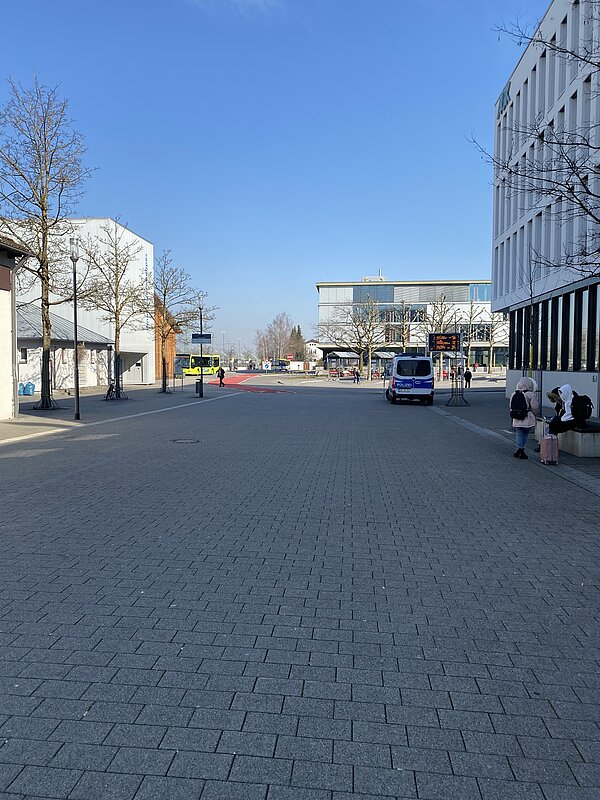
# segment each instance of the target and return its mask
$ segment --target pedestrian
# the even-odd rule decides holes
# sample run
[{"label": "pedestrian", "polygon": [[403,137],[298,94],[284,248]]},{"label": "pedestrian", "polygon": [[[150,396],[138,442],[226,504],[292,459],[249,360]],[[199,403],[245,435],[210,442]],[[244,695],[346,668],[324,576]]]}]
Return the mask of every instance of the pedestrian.
[{"label": "pedestrian", "polygon": [[540,407],[534,389],[534,383],[530,377],[522,377],[517,384],[516,388],[509,400],[509,407],[512,420],[512,426],[515,430],[517,448],[513,455],[517,458],[526,460],[528,456],[525,452],[525,447],[529,433],[535,428],[536,417],[539,413]]},{"label": "pedestrian", "polygon": [[225,372],[222,366],[220,366],[217,372],[217,373],[219,380],[219,388],[223,387],[225,386],[224,382]]},{"label": "pedestrian", "polygon": [[464,378],[465,388],[470,388],[471,384],[472,374],[469,368],[467,367],[465,371],[463,376]]},{"label": "pedestrian", "polygon": [[453,366],[450,371],[450,379],[453,383],[455,379],[455,369]]}]

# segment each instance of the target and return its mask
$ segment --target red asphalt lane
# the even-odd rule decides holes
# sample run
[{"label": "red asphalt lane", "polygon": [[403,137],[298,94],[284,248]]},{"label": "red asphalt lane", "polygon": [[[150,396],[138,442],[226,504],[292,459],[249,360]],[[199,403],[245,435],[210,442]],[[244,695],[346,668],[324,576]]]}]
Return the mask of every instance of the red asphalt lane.
[{"label": "red asphalt lane", "polygon": [[[242,384],[254,377],[257,373],[252,374],[236,374],[228,376],[224,379],[225,388],[230,387],[234,387],[238,390],[259,393],[290,393],[290,389],[279,388],[275,388],[260,386],[246,386]],[[219,385],[219,380],[215,379],[208,382],[211,385]]]}]

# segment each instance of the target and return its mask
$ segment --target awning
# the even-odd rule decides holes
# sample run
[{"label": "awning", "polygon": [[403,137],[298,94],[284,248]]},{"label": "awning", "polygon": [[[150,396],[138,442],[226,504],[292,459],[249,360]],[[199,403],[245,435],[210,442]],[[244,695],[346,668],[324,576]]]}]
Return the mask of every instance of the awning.
[{"label": "awning", "polygon": [[[29,305],[17,309],[17,341],[23,340],[41,342],[43,335],[43,330],[40,306]],[[51,312],[50,316],[51,328],[51,341],[53,346],[72,346],[74,335],[74,327],[72,322]],[[112,340],[79,324],[78,326],[78,340],[88,345],[95,345],[103,349],[113,344]]]},{"label": "awning", "polygon": [[340,351],[335,351],[329,354],[335,356],[339,358],[351,358],[358,359],[358,355],[356,353],[347,351],[348,352]]},{"label": "awning", "polygon": [[383,360],[388,359],[392,359],[397,354],[393,352],[381,351],[377,351],[372,354],[376,357]]}]

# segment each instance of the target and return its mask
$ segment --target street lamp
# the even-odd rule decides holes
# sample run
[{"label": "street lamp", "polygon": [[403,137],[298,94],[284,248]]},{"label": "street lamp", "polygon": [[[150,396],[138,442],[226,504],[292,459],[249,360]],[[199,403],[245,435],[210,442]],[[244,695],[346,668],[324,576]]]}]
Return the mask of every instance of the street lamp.
[{"label": "street lamp", "polygon": [[221,356],[223,359],[225,352],[225,337],[226,331],[222,331],[222,356]]},{"label": "street lamp", "polygon": [[78,353],[78,332],[77,309],[77,274],[76,267],[79,256],[79,247],[77,238],[70,238],[70,257],[73,267],[73,327],[74,361],[75,399],[75,412],[74,419],[80,420],[79,374]]},{"label": "street lamp", "polygon": [[[204,394],[204,386],[203,363],[203,343],[201,337],[200,346],[200,379],[198,387],[198,395],[201,399]],[[203,332],[203,323],[204,309],[202,303],[199,303],[199,311],[200,333],[202,338]]]},{"label": "street lamp", "polygon": [[238,338],[238,369],[240,368],[241,364],[241,338]]}]

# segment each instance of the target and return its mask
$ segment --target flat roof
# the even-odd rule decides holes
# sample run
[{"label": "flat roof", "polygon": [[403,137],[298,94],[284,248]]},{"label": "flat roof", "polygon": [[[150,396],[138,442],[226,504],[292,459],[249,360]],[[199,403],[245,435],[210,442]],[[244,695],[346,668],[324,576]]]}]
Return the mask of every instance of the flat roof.
[{"label": "flat roof", "polygon": [[491,284],[491,279],[455,280],[447,280],[442,279],[438,280],[415,280],[411,281],[401,280],[386,280],[362,281],[358,280],[354,281],[322,281],[315,283],[316,287],[327,286],[357,286],[404,285],[409,286],[432,285],[460,285],[483,284]]}]

